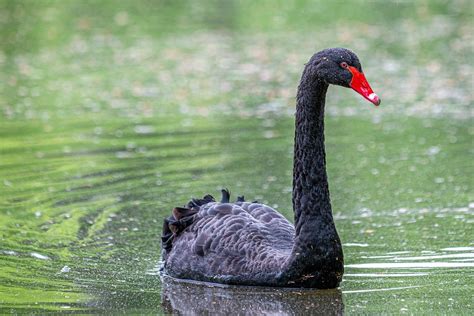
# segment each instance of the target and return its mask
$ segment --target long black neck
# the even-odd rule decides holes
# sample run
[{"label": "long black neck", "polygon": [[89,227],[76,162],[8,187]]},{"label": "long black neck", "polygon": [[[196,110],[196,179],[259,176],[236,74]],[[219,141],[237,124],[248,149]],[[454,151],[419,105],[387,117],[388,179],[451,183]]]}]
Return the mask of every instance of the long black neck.
[{"label": "long black neck", "polygon": [[296,124],[294,155],[293,202],[295,217],[295,225],[296,231],[295,242],[292,254],[287,263],[284,275],[289,278],[298,278],[302,275],[307,275],[331,269],[331,275],[336,275],[335,280],[339,280],[343,270],[342,246],[334,224],[331,207],[326,169],[324,137],[324,112],[325,100],[328,84],[314,75],[314,71],[307,66],[302,76],[297,95]]},{"label": "long black neck", "polygon": [[295,226],[296,230],[295,241],[292,252],[282,271],[281,275],[283,282],[295,282],[299,284],[306,284],[312,287],[336,287],[342,279],[342,274],[344,270],[344,263],[341,242],[337,233],[332,214],[326,170],[326,154],[324,148],[324,106],[328,84],[319,78],[311,65],[307,65],[298,88],[296,111],[295,153],[293,172],[293,207],[295,214]]},{"label": "long black neck", "polygon": [[300,236],[305,225],[313,221],[324,224],[326,228],[334,228],[326,169],[324,133],[324,113],[325,99],[328,86],[325,82],[315,77],[311,76],[305,71],[302,77],[298,90],[297,98],[295,143],[294,147],[293,206],[295,214],[295,221],[296,235],[301,237],[317,237],[317,233],[310,236]]}]

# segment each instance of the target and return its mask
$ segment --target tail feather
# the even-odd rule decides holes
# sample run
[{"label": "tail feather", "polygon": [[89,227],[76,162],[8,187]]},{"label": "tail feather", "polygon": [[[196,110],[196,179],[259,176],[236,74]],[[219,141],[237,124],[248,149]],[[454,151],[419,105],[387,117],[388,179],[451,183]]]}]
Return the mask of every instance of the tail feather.
[{"label": "tail feather", "polygon": [[[172,215],[164,219],[161,239],[164,258],[166,259],[166,254],[171,251],[174,238],[189,226],[193,224],[196,219],[196,215],[201,207],[206,204],[216,201],[212,195],[206,195],[201,199],[196,199],[194,198],[183,207],[175,207],[172,212]],[[222,194],[221,203],[230,203],[230,191],[227,189],[221,189]],[[244,196],[237,196],[237,202],[245,202]]]},{"label": "tail feather", "polygon": [[181,219],[195,214],[197,211],[196,209],[192,209],[179,207],[175,207],[172,212],[174,219],[179,220],[177,221],[181,220]]},{"label": "tail feather", "polygon": [[162,243],[162,247],[164,258],[166,258],[166,254],[170,252],[172,248],[174,237],[180,233],[194,222],[196,217],[195,216],[199,210],[201,206],[211,202],[215,202],[214,197],[210,195],[206,195],[201,199],[193,199],[187,203],[186,207],[175,207],[172,212],[172,215],[164,219],[161,239]]},{"label": "tail feather", "polygon": [[201,206],[211,202],[215,202],[215,200],[213,196],[211,195],[206,195],[201,199],[197,199],[193,198],[192,200],[188,202],[187,207],[190,208],[198,208]]},{"label": "tail feather", "polygon": [[222,194],[221,203],[229,203],[230,201],[230,191],[227,189],[223,189],[221,190]]},{"label": "tail feather", "polygon": [[162,244],[162,248],[165,252],[169,252],[171,250],[172,246],[172,242],[174,238],[174,235],[169,226],[171,220],[173,220],[173,215],[169,217],[164,219],[163,225],[163,229],[161,238]]}]

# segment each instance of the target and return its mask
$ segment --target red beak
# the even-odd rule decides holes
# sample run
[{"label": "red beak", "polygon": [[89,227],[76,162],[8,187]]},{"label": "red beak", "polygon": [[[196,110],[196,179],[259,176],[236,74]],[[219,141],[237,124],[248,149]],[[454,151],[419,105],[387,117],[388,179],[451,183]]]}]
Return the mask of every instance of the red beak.
[{"label": "red beak", "polygon": [[381,102],[380,98],[375,94],[366,79],[364,74],[361,72],[359,72],[357,68],[350,66],[349,65],[348,69],[353,75],[352,79],[350,83],[350,87],[376,106],[378,106]]}]

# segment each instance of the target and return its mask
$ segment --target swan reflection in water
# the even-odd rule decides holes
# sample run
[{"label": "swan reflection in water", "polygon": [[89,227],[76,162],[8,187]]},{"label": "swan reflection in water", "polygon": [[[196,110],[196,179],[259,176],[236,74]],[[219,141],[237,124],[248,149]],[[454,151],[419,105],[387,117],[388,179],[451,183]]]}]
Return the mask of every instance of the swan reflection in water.
[{"label": "swan reflection in water", "polygon": [[207,314],[228,315],[242,314],[249,315],[342,315],[344,311],[341,289],[326,290],[283,288],[257,287],[247,286],[233,286],[186,280],[180,280],[167,276],[162,276],[162,306],[165,312],[176,314],[195,315]]}]

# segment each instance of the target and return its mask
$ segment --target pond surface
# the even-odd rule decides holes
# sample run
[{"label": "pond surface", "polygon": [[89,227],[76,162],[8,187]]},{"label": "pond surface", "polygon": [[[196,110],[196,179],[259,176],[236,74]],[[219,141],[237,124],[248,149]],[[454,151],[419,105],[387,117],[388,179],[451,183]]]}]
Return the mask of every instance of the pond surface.
[{"label": "pond surface", "polygon": [[[289,315],[359,313],[434,313],[468,314],[474,311],[474,225],[472,89],[472,36],[468,2],[459,1],[452,5],[434,1],[431,6],[411,8],[409,4],[379,4],[373,1],[358,11],[341,12],[348,22],[335,27],[332,33],[315,30],[315,43],[307,40],[308,21],[303,18],[302,25],[289,18],[284,27],[262,14],[262,25],[249,24],[250,32],[241,26],[251,20],[243,9],[226,31],[213,26],[221,20],[207,21],[192,33],[184,21],[182,33],[150,35],[139,19],[145,11],[113,6],[105,0],[99,9],[112,26],[95,19],[94,12],[75,3],[74,7],[52,6],[46,1],[14,6],[2,1],[0,21],[7,26],[0,33],[8,40],[0,52],[0,313],[43,313],[48,311],[132,313],[265,314]],[[220,188],[269,204],[292,220],[291,200],[294,94],[304,62],[319,48],[345,45],[357,51],[369,81],[382,100],[381,108],[374,108],[350,90],[331,86],[327,101],[326,138],[329,181],[335,220],[345,250],[345,276],[340,288],[328,291],[219,286],[168,279],[163,285],[159,277],[160,239],[163,218],[191,198],[209,194],[218,195]],[[375,18],[366,25],[352,15],[365,9],[382,9],[390,17],[390,8],[405,11],[404,19],[395,17],[385,24]],[[166,16],[193,9],[182,4],[163,9]],[[41,8],[44,19],[17,24]],[[269,8],[264,6],[252,10],[263,14]],[[64,26],[65,38],[55,31]],[[273,25],[278,32],[267,32]],[[63,23],[70,18],[75,25]]]},{"label": "pond surface", "polygon": [[[2,138],[7,140],[2,147],[2,197],[1,288],[4,310],[85,309],[135,312],[190,308],[196,303],[198,311],[203,308],[201,299],[186,297],[187,290],[172,291],[185,297],[163,296],[158,274],[159,240],[162,220],[174,205],[182,205],[191,197],[216,192],[223,186],[232,188],[233,192],[270,203],[291,219],[291,150],[293,120],[287,117],[241,118],[219,116],[214,119],[189,118],[185,128],[176,117],[149,119],[137,123],[111,118],[99,129],[93,120],[62,121],[52,126],[34,123],[20,130],[13,121],[1,127]],[[461,153],[471,147],[472,128],[468,122],[436,119],[405,119],[402,124],[397,118],[387,117],[376,123],[366,118],[350,117],[328,117],[327,140],[330,183],[336,221],[344,246],[347,272],[339,292],[303,291],[274,292],[259,288],[243,290],[200,289],[194,285],[193,290],[218,308],[229,308],[223,302],[235,295],[237,307],[242,308],[263,290],[261,303],[248,304],[249,309],[290,312],[295,304],[304,308],[327,303],[336,310],[355,311],[386,311],[461,310],[472,306],[474,251],[471,226],[474,222],[474,205],[469,204],[470,179],[465,170],[469,163]],[[455,128],[456,143],[449,142],[449,132]],[[328,297],[338,297],[339,304],[334,307]]]}]

